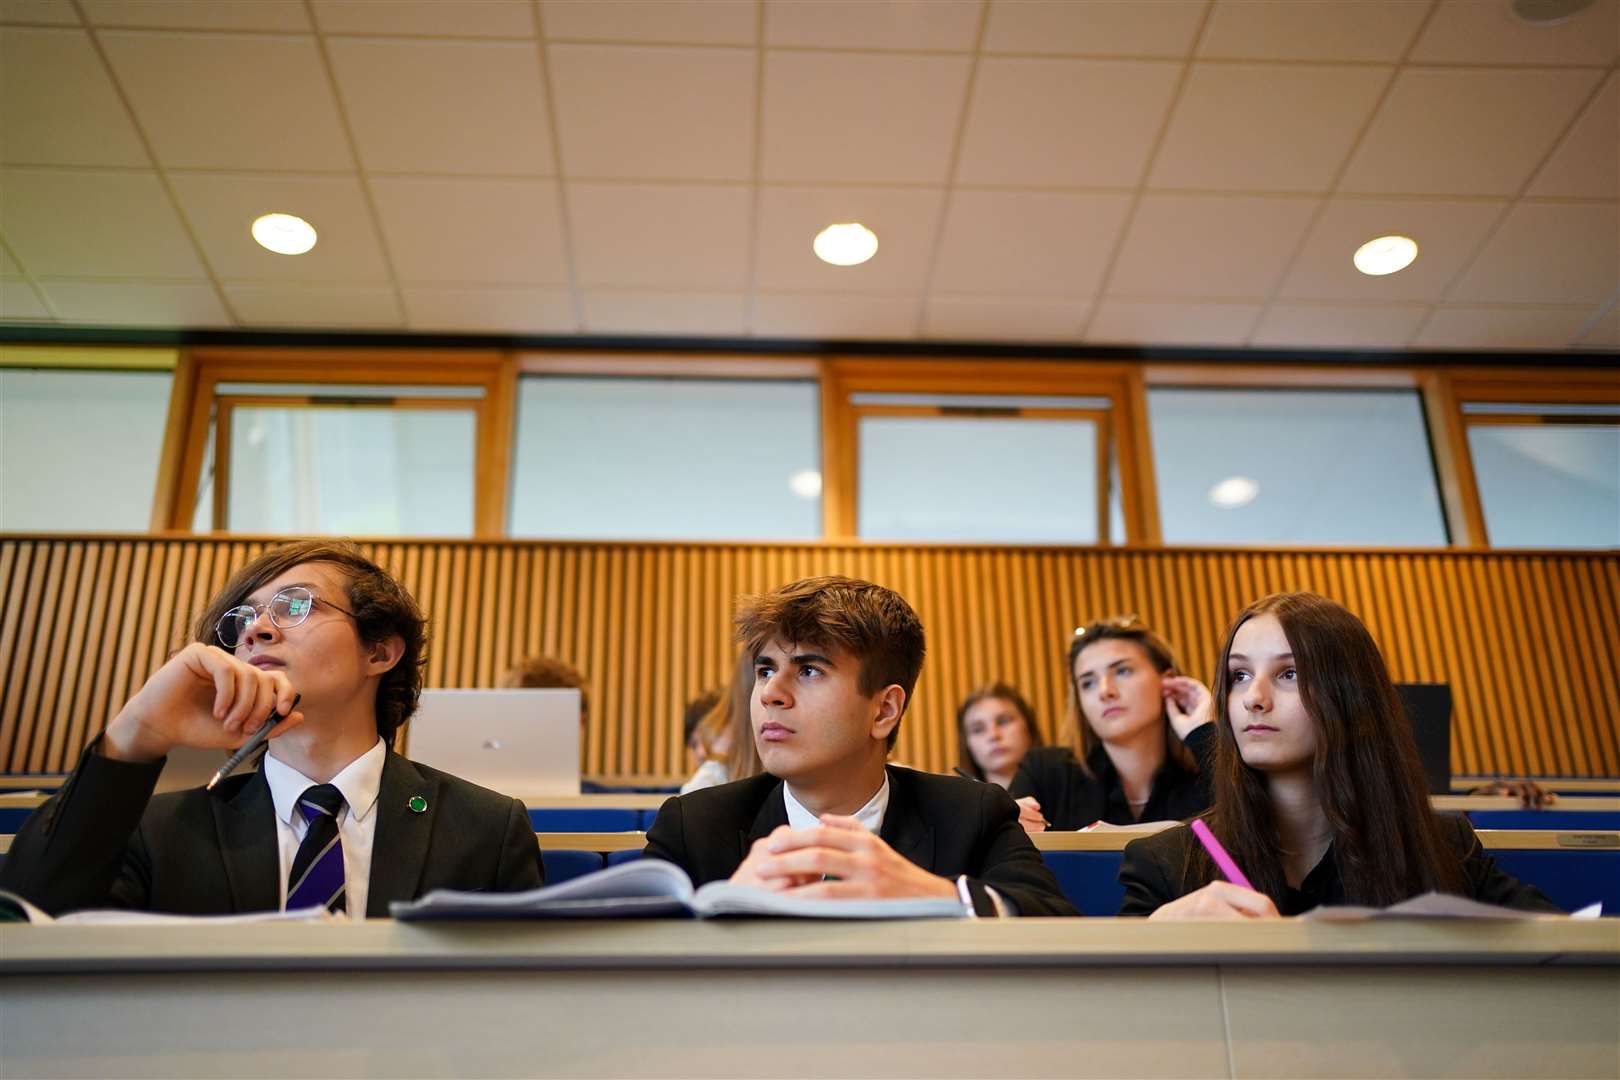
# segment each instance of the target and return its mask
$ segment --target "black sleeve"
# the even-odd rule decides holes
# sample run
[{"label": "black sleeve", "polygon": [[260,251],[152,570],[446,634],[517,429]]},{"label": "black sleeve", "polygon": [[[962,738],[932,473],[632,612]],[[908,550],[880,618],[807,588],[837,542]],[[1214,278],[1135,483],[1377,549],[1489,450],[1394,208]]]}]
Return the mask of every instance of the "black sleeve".
[{"label": "black sleeve", "polygon": [[1183,893],[1176,880],[1180,875],[1171,871],[1181,845],[1173,843],[1178,838],[1172,834],[1188,832],[1184,825],[1154,835],[1131,841],[1124,849],[1117,881],[1124,887],[1124,894],[1119,912],[1119,916],[1148,916],[1165,904],[1180,897]]},{"label": "black sleeve", "polygon": [[1565,912],[1536,887],[1520,881],[1503,871],[1485,851],[1471,825],[1462,816],[1442,815],[1442,821],[1449,820],[1453,831],[1449,839],[1462,857],[1462,867],[1470,897],[1480,902],[1522,910],[1561,914]]},{"label": "black sleeve", "polygon": [[544,884],[544,867],[536,836],[526,807],[520,800],[511,799],[494,890],[505,892],[515,892],[536,888]]},{"label": "black sleeve", "polygon": [[1078,916],[1078,912],[1064,896],[1056,880],[1018,820],[1018,808],[1007,793],[994,784],[985,784],[981,796],[980,809],[984,855],[979,862],[979,875],[969,878],[993,889],[1022,916]]},{"label": "black sleeve", "polygon": [[1010,796],[1015,799],[1036,795],[1036,783],[1031,755],[1027,753],[1021,761],[1007,789]]},{"label": "black sleeve", "polygon": [[0,886],[18,893],[50,914],[109,906],[143,909],[149,905],[151,861],[139,825],[165,762],[142,763],[118,761],[100,755],[98,738],[86,751],[60,790],[32,813],[19,830],[0,870]]},{"label": "black sleeve", "polygon": [[656,858],[673,863],[691,874],[693,869],[686,864],[681,802],[679,796],[672,796],[663,803],[646,835],[646,844],[643,851],[643,857]]}]

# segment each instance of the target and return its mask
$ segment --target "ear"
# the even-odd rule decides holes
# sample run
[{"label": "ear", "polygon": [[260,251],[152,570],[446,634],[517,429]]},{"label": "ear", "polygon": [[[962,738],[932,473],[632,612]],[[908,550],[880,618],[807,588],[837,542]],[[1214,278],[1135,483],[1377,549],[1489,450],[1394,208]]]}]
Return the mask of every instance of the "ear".
[{"label": "ear", "polygon": [[877,711],[871,723],[871,736],[875,740],[884,742],[899,724],[905,707],[906,697],[904,689],[897,684],[890,684],[879,691],[874,700]]},{"label": "ear", "polygon": [[394,634],[370,645],[367,660],[367,675],[382,676],[395,667],[402,657],[406,647],[401,635]]}]

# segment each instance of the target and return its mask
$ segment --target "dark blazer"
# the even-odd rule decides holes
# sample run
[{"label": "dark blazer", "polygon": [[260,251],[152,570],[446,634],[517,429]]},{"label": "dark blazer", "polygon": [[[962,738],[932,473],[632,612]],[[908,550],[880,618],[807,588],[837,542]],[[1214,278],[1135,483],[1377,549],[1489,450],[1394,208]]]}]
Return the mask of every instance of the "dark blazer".
[{"label": "dark blazer", "polygon": [[[1189,874],[1189,856],[1198,844],[1189,827],[1181,825],[1127,844],[1117,878],[1126,890],[1119,914],[1142,916],[1209,883],[1210,878]],[[1459,815],[1436,814],[1445,843],[1461,858],[1468,898],[1490,904],[1532,911],[1559,912],[1563,911],[1533,885],[1520,882],[1500,869],[1484,851],[1470,824]],[[1320,906],[1346,903],[1343,885],[1331,847],[1296,889],[1288,888],[1278,907],[1280,915],[1296,915]]]},{"label": "dark blazer", "polygon": [[[999,786],[889,766],[890,797],[879,836],[894,850],[924,870],[953,880],[967,874],[971,886],[990,886],[1024,915],[1077,915],[1019,823],[1017,807]],[[760,775],[668,799],[647,834],[646,856],[667,860],[681,866],[697,885],[730,878],[755,842],[788,821],[782,781],[769,774]]]},{"label": "dark blazer", "polygon": [[1040,802],[1041,810],[1053,830],[1077,830],[1099,821],[1125,826],[1136,821],[1183,820],[1206,810],[1210,804],[1210,778],[1217,738],[1216,725],[1208,722],[1191,731],[1184,742],[1199,766],[1196,771],[1187,770],[1170,754],[1153,779],[1149,800],[1139,818],[1133,818],[1120,779],[1104,747],[1096,746],[1087,758],[1090,774],[1079,764],[1072,750],[1062,746],[1034,748],[1027,753],[1008,788],[1015,799],[1032,795]]},{"label": "dark blazer", "polygon": [[[33,813],[20,829],[0,872],[0,886],[15,891],[51,914],[86,908],[115,907],[185,914],[220,914],[275,910],[280,906],[280,860],[272,796],[261,769],[227,778],[211,792],[198,788],[152,796],[163,762],[127,763],[102,757],[93,743],[61,789]],[[538,846],[523,803],[389,752],[381,774],[366,917],[387,917],[390,901],[413,899],[434,888],[512,892],[542,885]],[[418,794],[427,801],[427,811],[413,814],[407,803]]]}]

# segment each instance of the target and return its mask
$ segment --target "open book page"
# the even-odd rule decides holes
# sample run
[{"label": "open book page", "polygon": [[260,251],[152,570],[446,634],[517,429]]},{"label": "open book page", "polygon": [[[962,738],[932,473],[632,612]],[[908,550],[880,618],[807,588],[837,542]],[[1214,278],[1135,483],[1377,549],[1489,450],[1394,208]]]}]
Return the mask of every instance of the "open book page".
[{"label": "open book page", "polygon": [[685,871],[671,863],[656,859],[640,859],[582,876],[563,883],[521,892],[496,893],[435,889],[416,901],[391,903],[389,912],[398,920],[534,918],[604,918],[689,914],[693,887]]},{"label": "open book page", "polygon": [[286,911],[270,911],[208,916],[187,915],[124,909],[96,909],[74,912],[58,917],[53,917],[17,894],[0,889],[0,906],[21,916],[19,920],[34,924],[129,926],[134,925],[210,925],[294,921],[321,921],[347,917],[334,915],[318,906]]},{"label": "open book page", "polygon": [[1346,906],[1326,906],[1315,908],[1299,917],[1312,921],[1351,922],[1395,918],[1452,918],[1518,921],[1542,919],[1579,918],[1596,918],[1602,905],[1591,905],[1576,912],[1572,916],[1526,911],[1487,904],[1451,894],[1429,892],[1385,908]]},{"label": "open book page", "polygon": [[1138,822],[1122,825],[1113,824],[1101,821],[1097,821],[1078,830],[1080,832],[1112,832],[1150,835],[1178,825],[1180,822],[1172,820]]},{"label": "open book page", "polygon": [[884,899],[865,900],[851,899],[807,899],[790,897],[753,886],[733,885],[728,882],[713,882],[698,889],[691,906],[703,917],[734,915],[758,915],[784,917],[836,919],[908,919],[965,917],[966,912],[961,902],[954,898]]}]

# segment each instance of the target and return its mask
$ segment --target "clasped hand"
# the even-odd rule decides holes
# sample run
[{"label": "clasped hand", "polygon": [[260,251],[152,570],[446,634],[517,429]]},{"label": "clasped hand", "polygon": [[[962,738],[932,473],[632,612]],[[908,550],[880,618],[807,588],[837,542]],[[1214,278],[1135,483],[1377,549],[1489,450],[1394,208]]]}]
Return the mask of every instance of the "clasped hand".
[{"label": "clasped hand", "polygon": [[801,898],[826,899],[865,899],[957,896],[953,882],[925,871],[894,851],[890,846],[852,817],[824,814],[818,826],[796,829],[783,825],[756,842],[729,881],[733,883],[754,886]]}]

